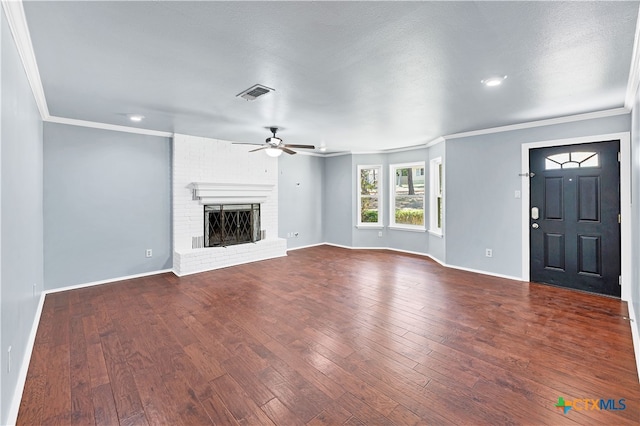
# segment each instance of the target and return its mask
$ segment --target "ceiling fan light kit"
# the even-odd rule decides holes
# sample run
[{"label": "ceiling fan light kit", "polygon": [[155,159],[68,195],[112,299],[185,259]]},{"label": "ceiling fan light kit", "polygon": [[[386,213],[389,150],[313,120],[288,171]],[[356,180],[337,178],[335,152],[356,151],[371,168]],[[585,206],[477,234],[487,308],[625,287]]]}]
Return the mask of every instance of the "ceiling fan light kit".
[{"label": "ceiling fan light kit", "polygon": [[278,129],[277,127],[271,127],[270,130],[272,132],[272,136],[267,138],[266,139],[264,144],[251,144],[254,145],[261,145],[261,147],[248,152],[253,152],[262,150],[266,151],[264,152],[271,157],[278,157],[284,152],[291,155],[296,154],[296,152],[289,148],[310,149],[315,149],[314,145],[286,144],[284,144],[282,139],[276,136],[276,133]]},{"label": "ceiling fan light kit", "polygon": [[268,156],[273,157],[278,157],[281,155],[283,151],[282,150],[277,148],[272,148],[270,147],[265,149],[265,152]]}]

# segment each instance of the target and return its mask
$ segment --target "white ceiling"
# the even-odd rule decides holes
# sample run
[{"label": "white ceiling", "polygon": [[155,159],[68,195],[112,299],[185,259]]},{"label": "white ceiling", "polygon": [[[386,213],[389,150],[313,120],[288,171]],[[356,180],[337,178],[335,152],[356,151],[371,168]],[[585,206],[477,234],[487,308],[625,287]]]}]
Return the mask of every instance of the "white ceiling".
[{"label": "white ceiling", "polygon": [[[323,140],[330,151],[366,151],[392,149],[425,143],[444,135],[623,107],[629,81],[639,2],[226,2],[112,1],[106,2],[26,1],[23,5],[50,116],[260,144],[269,135],[264,127],[279,126],[285,143],[319,145]],[[253,102],[242,101],[235,95],[258,82],[277,90]],[[493,75],[509,75],[501,87],[485,88],[479,81]],[[140,125],[129,122],[126,114],[139,113],[147,117]]]}]

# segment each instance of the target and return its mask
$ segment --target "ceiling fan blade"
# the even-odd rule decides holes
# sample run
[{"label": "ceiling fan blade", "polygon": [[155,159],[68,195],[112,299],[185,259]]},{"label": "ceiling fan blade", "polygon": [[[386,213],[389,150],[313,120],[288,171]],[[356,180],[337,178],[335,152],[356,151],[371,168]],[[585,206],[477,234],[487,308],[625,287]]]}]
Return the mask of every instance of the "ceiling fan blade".
[{"label": "ceiling fan blade", "polygon": [[254,152],[265,149],[269,148],[269,146],[262,146],[262,147],[248,151],[250,152]]},{"label": "ceiling fan blade", "polygon": [[280,149],[288,154],[292,155],[296,154],[296,152],[287,148],[283,146],[282,146],[278,149]]},{"label": "ceiling fan blade", "polygon": [[315,149],[315,146],[313,145],[309,145],[291,144],[285,144],[284,147],[293,148],[313,149]]},{"label": "ceiling fan blade", "polygon": [[232,142],[232,144],[245,145],[265,145],[262,143],[250,143],[236,142]]}]

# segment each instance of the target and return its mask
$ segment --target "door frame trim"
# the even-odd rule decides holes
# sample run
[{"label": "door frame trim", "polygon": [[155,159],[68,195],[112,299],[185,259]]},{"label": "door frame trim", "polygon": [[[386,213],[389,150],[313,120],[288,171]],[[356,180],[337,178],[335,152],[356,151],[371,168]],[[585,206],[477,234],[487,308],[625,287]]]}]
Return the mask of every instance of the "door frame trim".
[{"label": "door frame trim", "polygon": [[[562,139],[523,143],[521,147],[521,171],[526,174],[529,170],[529,150],[537,148],[560,146],[564,146],[613,140],[620,139],[620,150],[621,154],[620,171],[621,227],[621,301],[631,301],[631,254],[632,250],[631,237],[631,153],[630,132],[614,133]],[[530,282],[530,231],[529,227],[530,191],[530,181],[528,177],[523,177],[521,185],[522,211],[522,279]]]}]

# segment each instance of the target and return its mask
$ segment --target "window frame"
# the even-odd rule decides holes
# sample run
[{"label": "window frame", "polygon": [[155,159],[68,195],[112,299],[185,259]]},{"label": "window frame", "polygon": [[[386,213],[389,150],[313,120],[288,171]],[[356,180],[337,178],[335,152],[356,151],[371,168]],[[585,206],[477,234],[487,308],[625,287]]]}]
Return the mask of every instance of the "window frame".
[{"label": "window frame", "polygon": [[419,232],[426,232],[426,199],[427,195],[426,190],[426,175],[425,178],[425,184],[422,207],[423,213],[423,224],[419,225],[399,224],[395,222],[395,211],[396,189],[396,183],[395,181],[397,169],[412,168],[418,168],[425,169],[425,161],[416,161],[412,162],[389,164],[390,181],[389,192],[389,228],[399,230]]},{"label": "window frame", "polygon": [[[444,164],[441,156],[430,160],[429,172],[430,174],[430,190],[429,195],[430,199],[429,228],[429,233],[441,237],[445,234],[443,233],[444,225]],[[438,199],[440,199],[440,210],[438,210]],[[438,219],[440,219],[440,226],[438,226]]]},{"label": "window frame", "polygon": [[[384,228],[383,221],[383,193],[382,189],[383,177],[383,167],[380,163],[376,165],[357,165],[357,178],[356,176],[357,185],[356,189],[357,193],[357,223],[356,227],[359,228],[380,229]],[[377,169],[378,171],[377,187],[378,209],[378,218],[377,222],[362,222],[362,209],[361,176],[361,171],[367,169]]]}]

